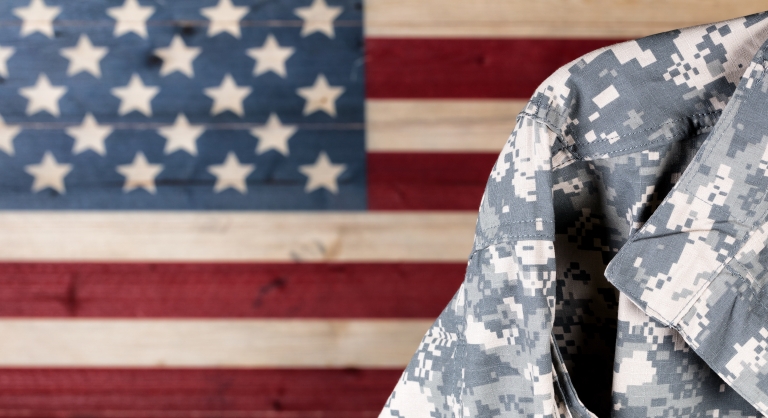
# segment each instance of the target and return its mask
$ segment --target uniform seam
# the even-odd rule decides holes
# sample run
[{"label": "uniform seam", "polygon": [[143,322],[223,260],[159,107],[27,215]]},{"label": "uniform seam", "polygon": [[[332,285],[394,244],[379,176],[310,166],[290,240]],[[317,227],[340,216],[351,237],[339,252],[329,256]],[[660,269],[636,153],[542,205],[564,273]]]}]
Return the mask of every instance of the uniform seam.
[{"label": "uniform seam", "polygon": [[[608,141],[616,141],[630,136],[652,131],[667,125],[687,120],[691,120],[700,119],[706,116],[710,116],[722,114],[722,110],[715,110],[710,112],[698,113],[678,118],[637,131],[617,136],[611,136],[591,142],[586,142],[578,140],[574,140],[574,144],[569,145],[565,145],[562,132],[562,127],[555,128],[551,122],[542,117],[523,110],[518,115],[518,117],[527,117],[543,124],[555,134],[558,141],[563,145],[552,153],[553,156],[564,149],[575,155],[575,159],[584,160],[585,158],[596,159],[597,157],[614,154],[625,151],[642,147],[665,140],[670,141],[685,135],[686,131],[682,131],[669,138],[662,138],[645,142],[642,144],[602,153],[597,152],[588,154],[583,154],[579,153],[574,149],[576,145],[587,147],[591,147],[597,144]],[[706,129],[714,127],[717,122],[710,124],[702,124],[694,133],[694,135],[700,134]],[[563,117],[563,115],[558,114],[558,116]]]},{"label": "uniform seam", "polygon": [[[513,221],[509,221],[500,223],[496,226],[483,229],[480,230],[480,232],[485,232],[497,228],[501,226],[518,224],[527,223],[539,223],[537,222],[546,223],[554,223],[554,221],[541,219],[539,220],[535,220]],[[515,237],[536,236],[541,236],[541,234],[537,234],[529,235],[522,234],[520,235],[512,235],[509,237]]]},{"label": "uniform seam", "polygon": [[[663,126],[686,120],[695,119],[722,113],[723,109],[719,109],[708,112],[696,113],[666,121],[662,123],[638,130],[625,134],[612,136],[596,140],[591,142],[587,142],[576,140],[574,142],[579,145],[584,145],[588,146],[597,143],[620,139],[650,131],[657,129]],[[525,109],[519,112],[518,116],[526,116],[532,119],[539,121],[548,125],[553,125],[550,121],[536,114],[530,112]],[[536,109],[547,109],[552,108],[549,106],[541,106]],[[555,113],[561,118],[565,118],[565,111],[563,114]],[[553,129],[553,131],[562,131],[562,127],[557,127],[557,129]]]},{"label": "uniform seam", "polygon": [[[532,220],[510,221],[508,221],[502,222],[497,225],[499,226],[511,224],[526,223],[535,223],[539,222],[546,223],[552,223],[555,221],[540,219],[542,220],[537,220]],[[484,232],[488,230],[496,228],[497,227],[489,227],[481,230],[481,232]]]},{"label": "uniform seam", "polygon": [[[617,150],[610,151],[603,153],[598,153],[587,155],[585,156],[595,159],[601,159],[599,158],[593,158],[617,153],[646,146],[650,144],[655,144],[664,140],[671,141],[679,138],[684,136],[689,132],[681,131],[671,137],[667,138],[661,138],[647,141],[642,144],[635,145],[630,147],[624,148]],[[700,129],[698,129],[691,134],[696,135],[703,133],[704,129],[713,127],[715,125],[702,125]]]},{"label": "uniform seam", "polygon": [[[738,261],[734,258],[728,264],[724,264],[724,268],[732,274],[743,281],[746,285],[747,290],[755,299],[757,304],[763,307],[768,315],[768,305],[762,302],[758,291],[754,289],[751,285],[752,282],[758,282],[754,278],[749,272],[747,267],[742,263]],[[729,265],[730,263],[736,264],[745,269],[745,272],[754,280],[750,280],[746,278],[739,272]],[[742,291],[738,294],[741,295]]]},{"label": "uniform seam", "polygon": [[700,117],[713,115],[722,112],[722,110],[716,110],[710,112],[693,114],[664,122],[654,126],[622,135],[610,136],[590,142],[574,141],[578,144],[583,145],[592,145],[596,143],[620,139],[650,131],[655,130],[666,125],[673,124],[682,121],[696,119]]},{"label": "uniform seam", "polygon": [[565,160],[555,166],[552,167],[552,170],[554,170],[569,164],[570,163],[574,161],[585,161],[574,157]]},{"label": "uniform seam", "polygon": [[[467,259],[471,259],[477,253],[485,250],[491,246],[498,245],[506,244],[507,245],[513,244],[517,241],[511,240],[506,240],[504,241],[495,241],[488,244],[480,248],[472,250],[472,251]],[[508,236],[508,238],[532,237],[546,238],[551,241],[554,241],[553,237],[549,235],[531,234],[527,235],[516,235]]]},{"label": "uniform seam", "polygon": [[551,122],[546,119],[528,112],[524,110],[519,112],[516,118],[517,119],[526,117],[532,120],[543,124],[551,131],[556,135],[556,138],[560,139],[562,144],[566,143],[561,139],[561,130],[562,130],[560,126],[556,126]]},{"label": "uniform seam", "polygon": [[583,160],[582,156],[575,150],[573,144],[568,145],[560,133],[560,129],[556,129],[552,124],[542,118],[535,115],[532,115],[522,110],[518,115],[518,118],[523,117],[527,117],[536,122],[542,123],[549,131],[555,135],[555,141],[561,145],[550,153],[550,163],[552,158],[561,152],[567,151],[566,155],[570,155],[569,158],[556,165],[551,167],[552,170],[559,168],[575,160]]}]

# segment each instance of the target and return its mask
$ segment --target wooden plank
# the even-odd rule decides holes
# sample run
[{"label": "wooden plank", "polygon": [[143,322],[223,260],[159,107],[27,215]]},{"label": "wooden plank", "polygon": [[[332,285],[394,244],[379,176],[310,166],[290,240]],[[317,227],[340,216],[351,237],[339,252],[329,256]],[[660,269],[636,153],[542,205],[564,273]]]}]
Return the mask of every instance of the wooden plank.
[{"label": "wooden plank", "polygon": [[301,263],[227,264],[193,263],[181,264],[108,263],[0,263],[0,317],[154,318],[433,318],[438,316],[463,281],[466,263]]},{"label": "wooden plank", "polygon": [[199,417],[234,418],[375,418],[379,416],[381,408],[370,411],[295,411],[276,410],[254,411],[232,411],[216,409],[212,410],[191,410],[187,409],[175,410],[111,410],[97,409],[89,410],[81,408],[65,409],[47,409],[31,407],[22,409],[0,409],[0,417],[78,417],[101,418],[133,418],[137,417],[148,418],[176,418]]},{"label": "wooden plank", "polygon": [[196,410],[172,410],[168,411],[158,410],[85,410],[81,409],[67,410],[52,410],[36,408],[26,408],[24,409],[0,409],[0,417],[66,417],[113,418],[133,418],[139,416],[143,418],[176,418],[199,417],[234,418],[375,418],[379,416],[381,408],[373,411],[289,411],[279,410],[257,411]]},{"label": "wooden plank", "polygon": [[302,417],[347,417],[376,416],[401,374],[401,369],[113,369],[64,368],[60,369],[6,369],[0,369],[0,416],[133,417],[173,417],[188,416],[297,418]]},{"label": "wooden plank", "polygon": [[178,261],[200,262],[250,261],[254,262],[313,261],[339,262],[430,261],[464,262],[471,251],[477,216],[476,210],[463,212],[301,212],[276,213],[262,212],[126,212],[118,211],[66,212],[44,211],[26,212],[10,211],[0,212],[0,261]]},{"label": "wooden plank", "polygon": [[478,99],[528,99],[543,80],[560,67],[585,54],[599,48],[616,43],[618,39],[467,39],[367,38],[366,43],[366,94],[368,98],[391,99],[417,98]]},{"label": "wooden plank", "polygon": [[433,319],[425,320],[406,319],[386,320],[250,319],[153,319],[149,320],[103,319],[5,319],[0,322],[0,367],[154,367],[335,368],[355,367],[364,368],[398,368],[406,365]]},{"label": "wooden plank", "polygon": [[474,153],[470,154],[448,153],[370,153],[368,157],[368,207],[375,210],[456,210],[477,211],[491,171],[498,157],[498,153]]},{"label": "wooden plank", "polygon": [[537,1],[517,0],[480,0],[469,2],[457,0],[366,0],[364,17],[366,36],[373,37],[540,37],[563,38],[635,38],[678,28],[730,19],[765,10],[765,1],[753,0],[734,2],[727,0],[672,0],[660,2],[637,0],[554,0]]},{"label": "wooden plank", "polygon": [[480,100],[380,99],[368,99],[366,103],[366,149],[372,152],[482,152],[499,153],[515,125],[516,115],[526,106],[527,100],[522,99],[514,100]]}]

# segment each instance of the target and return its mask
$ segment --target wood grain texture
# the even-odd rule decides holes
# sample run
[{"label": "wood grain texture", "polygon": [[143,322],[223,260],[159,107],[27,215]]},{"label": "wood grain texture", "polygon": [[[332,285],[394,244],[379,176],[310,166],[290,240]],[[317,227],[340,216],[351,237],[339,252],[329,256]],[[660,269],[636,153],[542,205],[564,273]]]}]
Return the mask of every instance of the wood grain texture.
[{"label": "wood grain texture", "polygon": [[149,320],[99,319],[4,319],[0,324],[0,367],[208,367],[265,368],[398,368],[406,365],[433,320],[344,320],[280,319],[270,320],[238,319],[153,319]]},{"label": "wood grain texture", "polygon": [[366,37],[473,37],[498,38],[511,37],[528,38],[532,37],[571,38],[635,38],[669,30],[728,19],[766,10],[768,6],[764,1],[752,0],[735,2],[727,0],[671,0],[667,1],[629,0],[480,0],[469,2],[457,0],[366,0],[364,14]]},{"label": "wood grain texture", "polygon": [[585,54],[599,48],[619,42],[619,39],[436,39],[366,38],[366,94],[368,98],[410,99],[528,99],[545,79],[560,67]]},{"label": "wood grain texture", "polygon": [[201,410],[86,410],[81,408],[67,409],[57,409],[25,408],[23,409],[0,409],[0,417],[31,417],[48,418],[71,417],[108,418],[134,418],[138,416],[144,418],[170,418],[203,417],[228,418],[377,418],[380,412],[380,408],[372,411],[288,411],[281,410],[251,411]]},{"label": "wood grain texture", "polygon": [[202,410],[98,410],[85,410],[81,408],[67,409],[55,409],[25,408],[23,409],[0,409],[0,417],[11,417],[15,418],[22,417],[50,418],[69,417],[112,418],[165,418],[209,417],[222,418],[377,418],[381,408],[371,411],[290,411],[280,410],[252,411]]},{"label": "wood grain texture", "polygon": [[528,101],[523,99],[471,100],[397,99],[368,99],[366,103],[366,149],[370,152],[455,152],[459,153],[482,152],[499,153],[515,125],[515,118]]},{"label": "wood grain texture", "polygon": [[322,417],[349,417],[376,416],[403,370],[397,369],[265,369],[253,370],[231,369],[96,369],[78,368],[44,369],[32,368],[24,369],[0,368],[0,416],[119,417],[261,417],[265,418]]},{"label": "wood grain texture", "polygon": [[153,261],[224,262],[228,261],[255,262],[312,261],[338,262],[433,261],[464,262],[471,251],[477,216],[476,211],[370,212],[289,212],[285,213],[211,212],[143,212],[99,211],[67,212],[42,211],[28,212],[5,211],[0,214],[0,261]]},{"label": "wood grain texture", "polygon": [[106,263],[0,263],[0,317],[141,318],[434,318],[440,313],[463,281],[466,263],[296,263],[232,264],[190,263],[184,264]]},{"label": "wood grain texture", "polygon": [[369,208],[377,210],[455,210],[478,211],[483,193],[491,171],[498,157],[498,153],[380,153],[368,153],[368,196]]}]

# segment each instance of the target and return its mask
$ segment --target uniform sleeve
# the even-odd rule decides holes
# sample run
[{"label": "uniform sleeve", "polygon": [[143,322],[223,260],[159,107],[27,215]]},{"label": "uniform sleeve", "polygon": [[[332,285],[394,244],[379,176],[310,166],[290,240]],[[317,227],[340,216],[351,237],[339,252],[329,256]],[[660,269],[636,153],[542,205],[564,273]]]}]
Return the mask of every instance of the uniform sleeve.
[{"label": "uniform sleeve", "polygon": [[555,302],[556,274],[551,182],[551,160],[558,147],[556,135],[543,123],[532,116],[522,114],[490,174],[480,207],[473,250],[469,257],[464,281],[449,303],[427,332],[379,416],[390,418],[516,416],[547,417],[568,416],[553,361],[551,334]]}]

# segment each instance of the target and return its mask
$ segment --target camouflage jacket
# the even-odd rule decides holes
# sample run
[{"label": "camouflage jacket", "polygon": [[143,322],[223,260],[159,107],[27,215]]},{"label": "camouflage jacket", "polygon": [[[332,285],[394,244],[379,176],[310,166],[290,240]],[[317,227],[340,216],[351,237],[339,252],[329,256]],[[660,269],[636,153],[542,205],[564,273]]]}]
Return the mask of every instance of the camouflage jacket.
[{"label": "camouflage jacket", "polygon": [[768,173],[768,12],[736,19],[666,32],[593,51],[554,72],[538,89],[519,117],[493,168],[481,202],[474,243],[463,284],[423,338],[380,416],[409,418],[444,417],[756,417],[768,414]]}]

